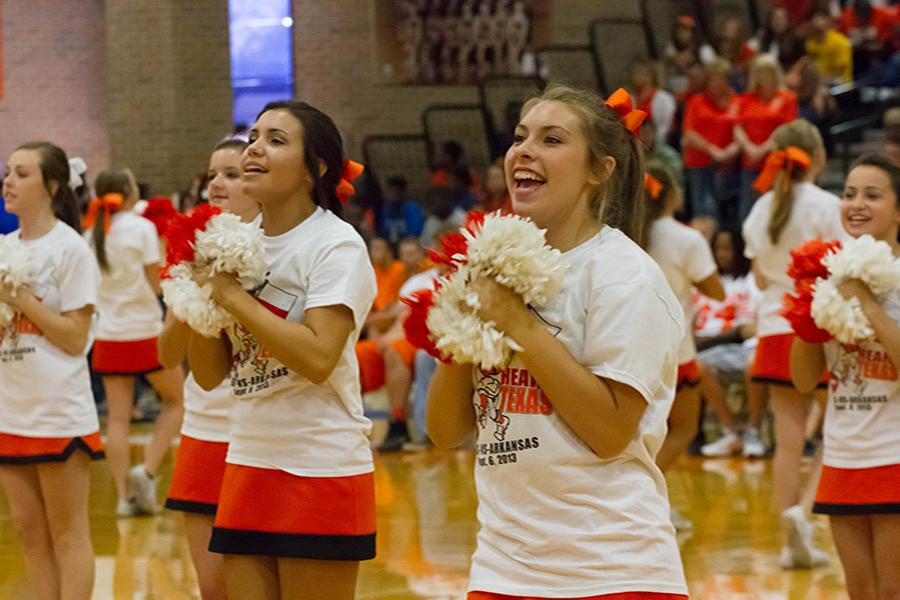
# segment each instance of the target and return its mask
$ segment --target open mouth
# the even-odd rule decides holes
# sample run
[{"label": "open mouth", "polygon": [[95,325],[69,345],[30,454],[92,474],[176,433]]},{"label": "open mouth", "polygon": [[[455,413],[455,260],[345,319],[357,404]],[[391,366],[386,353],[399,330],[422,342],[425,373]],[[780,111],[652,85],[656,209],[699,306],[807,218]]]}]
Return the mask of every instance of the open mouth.
[{"label": "open mouth", "polygon": [[523,169],[518,169],[514,171],[513,177],[516,190],[530,191],[538,188],[546,183],[546,179],[532,171]]},{"label": "open mouth", "polygon": [[261,166],[257,164],[251,164],[246,165],[243,170],[243,174],[261,174],[266,173],[269,171]]}]

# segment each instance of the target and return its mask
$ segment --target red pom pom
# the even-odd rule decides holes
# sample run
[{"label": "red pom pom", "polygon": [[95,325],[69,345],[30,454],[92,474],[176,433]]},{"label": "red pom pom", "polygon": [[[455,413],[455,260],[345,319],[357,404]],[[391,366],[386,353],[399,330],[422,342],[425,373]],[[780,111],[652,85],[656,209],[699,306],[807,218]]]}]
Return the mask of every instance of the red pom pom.
[{"label": "red pom pom", "polygon": [[158,236],[164,236],[170,219],[178,214],[168,197],[156,197],[148,200],[147,205],[143,213],[144,217],[153,222],[157,230]]},{"label": "red pom pom", "polygon": [[452,362],[441,354],[431,337],[426,323],[428,314],[434,303],[434,289],[422,289],[416,291],[410,296],[400,300],[410,308],[409,314],[402,323],[407,341],[416,348],[426,351],[431,356],[446,363]]},{"label": "red pom pom", "polygon": [[204,230],[212,217],[223,212],[219,208],[206,204],[198,205],[189,215],[177,214],[168,220],[165,234],[166,248],[166,268],[162,276],[166,277],[169,268],[182,262],[194,262],[194,244],[197,232]]},{"label": "red pom pom", "polygon": [[[465,264],[468,251],[468,242],[464,234],[460,232],[452,232],[441,236],[439,248],[428,248],[427,253],[429,258],[434,264],[447,266],[452,272],[461,264]],[[466,216],[463,227],[473,235],[477,235],[484,222],[486,215],[483,211],[471,211]]]},{"label": "red pom pom", "polygon": [[796,295],[786,294],[783,299],[781,315],[790,323],[795,334],[806,342],[820,344],[832,340],[832,334],[818,327],[811,315],[812,294],[801,292]]},{"label": "red pom pom", "polygon": [[791,251],[791,262],[786,273],[795,280],[806,279],[827,278],[829,274],[822,261],[830,251],[840,249],[842,243],[836,240],[827,242],[815,239],[806,242],[798,246]]}]

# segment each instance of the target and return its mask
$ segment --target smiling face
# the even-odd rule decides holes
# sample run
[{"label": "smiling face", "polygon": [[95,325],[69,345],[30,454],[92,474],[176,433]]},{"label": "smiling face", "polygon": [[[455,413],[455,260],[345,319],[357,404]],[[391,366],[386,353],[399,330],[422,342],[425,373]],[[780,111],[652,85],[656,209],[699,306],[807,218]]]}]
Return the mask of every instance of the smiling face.
[{"label": "smiling face", "polygon": [[8,161],[3,181],[3,194],[5,205],[5,209],[9,212],[20,216],[44,205],[50,206],[53,198],[44,181],[41,166],[41,156],[38,150],[22,149],[13,152]]},{"label": "smiling face", "polygon": [[892,244],[896,243],[900,221],[900,209],[896,192],[893,188],[888,174],[880,168],[869,165],[859,165],[848,174],[842,198],[841,211],[842,223],[846,231],[855,238],[868,234],[879,240]]},{"label": "smiling face", "polygon": [[262,114],[249,133],[249,145],[242,155],[241,165],[242,171],[242,190],[247,197],[264,205],[282,200],[293,195],[309,196],[313,183],[304,161],[304,149],[303,128],[300,122],[287,110],[273,109]]},{"label": "smiling face", "polygon": [[514,140],[505,157],[506,184],[510,192],[514,212],[519,215],[530,217],[541,227],[560,222],[575,211],[589,209],[591,194],[600,182],[591,168],[587,141],[582,123],[577,114],[562,101],[544,100],[534,105],[522,118],[515,131]]},{"label": "smiling face", "polygon": [[225,211],[241,215],[255,208],[255,203],[247,198],[242,190],[241,165],[241,150],[236,147],[226,147],[213,152],[210,158],[208,173],[208,188],[210,204],[221,208]]}]

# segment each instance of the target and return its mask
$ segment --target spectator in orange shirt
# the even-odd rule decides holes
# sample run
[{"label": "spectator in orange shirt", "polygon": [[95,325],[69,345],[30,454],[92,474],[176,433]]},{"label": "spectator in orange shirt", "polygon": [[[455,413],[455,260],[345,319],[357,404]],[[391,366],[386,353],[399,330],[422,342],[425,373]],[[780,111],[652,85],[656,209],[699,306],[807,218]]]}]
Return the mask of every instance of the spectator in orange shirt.
[{"label": "spectator in orange shirt", "polygon": [[631,69],[631,81],[632,91],[635,98],[635,108],[642,110],[647,113],[647,120],[653,121],[658,139],[666,141],[673,126],[675,114],[677,109],[675,99],[671,93],[659,88],[659,66],[654,61],[642,60],[634,63]]},{"label": "spectator in orange shirt", "polygon": [[374,268],[377,290],[377,294],[371,310],[366,320],[366,328],[370,335],[386,330],[392,323],[394,318],[392,310],[398,299],[399,290],[408,275],[407,267],[399,260],[395,260],[390,244],[384,238],[375,238],[369,242],[369,256]]},{"label": "spectator in orange shirt", "polygon": [[738,211],[739,223],[743,221],[749,213],[756,195],[752,187],[761,169],[763,160],[773,148],[772,133],[781,125],[795,120],[798,116],[798,104],[796,95],[785,87],[783,73],[777,61],[769,55],[763,55],[755,58],[750,68],[748,92],[740,96],[737,101],[737,115],[734,136],[742,150],[741,159],[740,194]]},{"label": "spectator in orange shirt", "polygon": [[721,188],[721,170],[736,158],[740,149],[734,138],[734,128],[736,120],[736,97],[729,84],[730,65],[725,59],[718,59],[706,67],[707,87],[705,93],[695,96],[689,101],[684,115],[682,145],[686,179],[688,186],[690,207],[693,217],[711,217],[721,222],[722,216],[717,203],[718,193]]}]

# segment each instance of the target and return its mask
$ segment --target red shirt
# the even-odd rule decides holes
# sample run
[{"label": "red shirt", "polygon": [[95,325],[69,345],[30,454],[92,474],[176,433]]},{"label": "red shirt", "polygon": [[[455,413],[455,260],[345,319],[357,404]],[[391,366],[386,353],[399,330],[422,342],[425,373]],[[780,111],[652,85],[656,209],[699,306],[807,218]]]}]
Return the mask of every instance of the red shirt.
[{"label": "red shirt", "polygon": [[[893,29],[897,21],[897,15],[892,13],[890,9],[872,6],[872,16],[869,24],[866,28],[874,28],[877,39],[886,43],[891,41],[893,34]],[[857,23],[856,14],[852,8],[848,7],[842,13],[840,24],[840,31],[849,36],[851,30],[860,29],[860,25]]]},{"label": "red shirt", "polygon": [[[741,126],[751,142],[758,145],[767,141],[777,127],[795,120],[798,116],[798,107],[796,95],[792,91],[786,90],[780,90],[775,93],[771,100],[765,102],[753,93],[746,93],[739,96],[737,100],[737,124]],[[759,168],[762,162],[752,163],[744,153],[741,161],[744,168]]]},{"label": "red shirt", "polygon": [[[733,129],[736,121],[737,111],[736,96],[729,94],[725,107],[719,106],[708,94],[696,94],[688,101],[683,120],[683,132],[693,131],[714,145],[720,148],[725,148],[733,142]],[[684,166],[688,168],[703,167],[710,165],[713,158],[705,152],[695,147],[684,144],[683,148]]]}]

